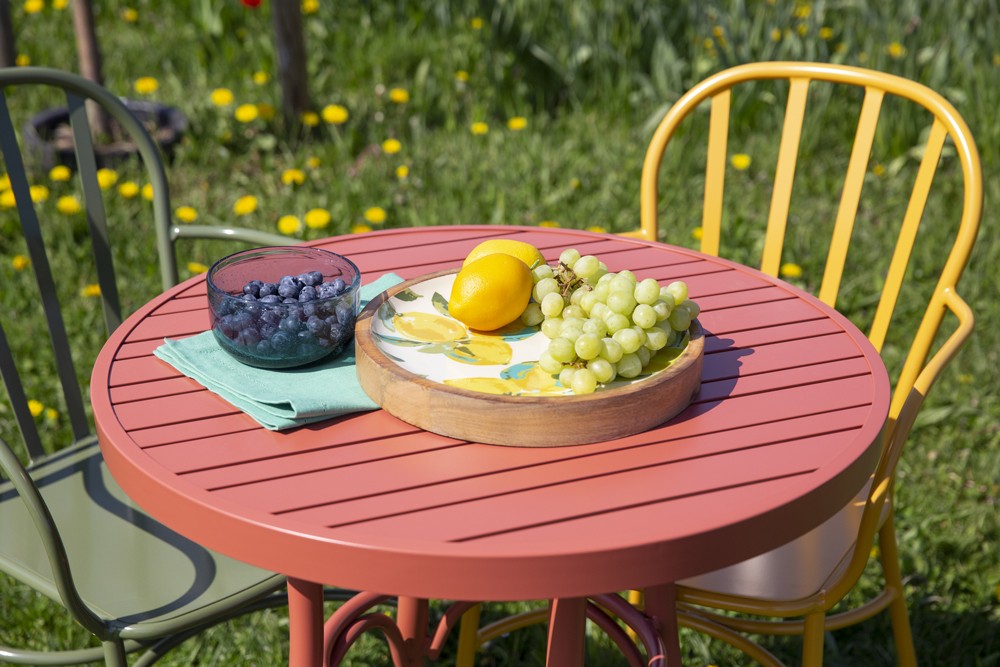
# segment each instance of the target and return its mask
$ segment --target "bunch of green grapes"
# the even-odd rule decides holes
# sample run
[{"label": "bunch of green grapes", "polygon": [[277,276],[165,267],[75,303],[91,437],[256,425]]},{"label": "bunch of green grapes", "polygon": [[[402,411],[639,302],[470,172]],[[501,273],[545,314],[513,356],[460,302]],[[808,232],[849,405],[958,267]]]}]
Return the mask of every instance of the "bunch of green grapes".
[{"label": "bunch of green grapes", "polygon": [[575,248],[562,250],[557,266],[543,264],[532,269],[534,283],[531,301],[521,317],[523,323],[529,326],[540,325],[541,331],[550,341],[537,363],[545,372],[558,375],[561,383],[577,394],[590,394],[601,384],[612,382],[616,377],[631,378],[638,376],[657,352],[665,347],[683,342],[685,334],[700,311],[696,303],[689,300],[687,284],[679,280],[662,287],[654,278],[638,280],[630,270],[610,273],[605,264],[592,255],[581,255]]}]

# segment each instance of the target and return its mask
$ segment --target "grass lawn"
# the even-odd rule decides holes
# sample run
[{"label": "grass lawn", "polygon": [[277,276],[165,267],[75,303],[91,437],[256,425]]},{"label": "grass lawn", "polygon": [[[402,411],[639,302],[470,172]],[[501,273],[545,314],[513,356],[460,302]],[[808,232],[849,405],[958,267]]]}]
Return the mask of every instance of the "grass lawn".
[{"label": "grass lawn", "polygon": [[[118,95],[164,102],[182,109],[191,123],[170,164],[171,197],[178,219],[258,228],[302,239],[416,225],[485,224],[550,225],[617,232],[638,226],[640,165],[652,128],[672,101],[706,75],[735,63],[762,60],[818,60],[865,66],[913,78],[945,94],[965,117],[978,143],[987,180],[983,229],[959,291],[976,311],[978,326],[972,339],[939,380],[914,428],[897,479],[897,524],[917,654],[926,665],[999,665],[1000,654],[1000,402],[997,273],[1000,257],[994,203],[999,201],[1000,13],[996,1],[867,3],[860,0],[713,0],[677,3],[547,0],[303,1],[313,112],[290,125],[282,118],[268,3],[251,10],[236,0],[108,0],[97,4],[97,29],[104,53],[106,86]],[[853,134],[857,108],[819,92],[810,100],[817,113],[805,126],[784,260],[803,269],[784,276],[805,289],[816,290],[847,157],[824,138]],[[883,246],[893,240],[888,224],[905,206],[923,139],[923,120],[911,114],[896,117],[877,136],[855,240],[864,246],[843,285],[845,314],[862,324],[874,304],[851,296],[878,278]],[[776,146],[771,134],[780,120],[780,98],[763,88],[737,104],[729,151],[750,157],[727,174],[727,255],[752,264],[759,253],[759,229],[766,217]],[[77,184],[41,168],[33,177],[49,242],[58,248],[54,266],[67,302],[76,302],[75,322],[95,332],[79,346],[78,359],[93,360],[102,341],[96,302],[84,295],[97,278],[74,242],[87,223],[67,202],[79,192]],[[107,199],[120,274],[130,276],[125,305],[133,310],[159,291],[148,210],[137,174],[124,164],[108,175]],[[163,665],[273,665],[287,661],[287,615],[275,611],[221,628],[178,649]],[[700,217],[703,155],[694,148],[704,133],[697,125],[670,150],[664,169],[660,240],[694,248]],[[38,369],[50,363],[29,326],[8,319],[13,312],[26,322],[33,288],[15,212],[0,191],[0,315],[9,338]],[[19,62],[76,70],[71,11],[57,0],[10,3]],[[61,646],[86,634],[62,618],[55,607],[0,578],[0,643]],[[893,664],[894,656],[888,618],[827,635],[828,665]],[[958,167],[945,156],[938,177],[939,194],[929,203],[914,261],[932,260],[956,221]],[[536,627],[497,641],[482,654],[484,666],[543,664],[544,634]],[[25,389],[36,401],[43,435],[54,443],[69,441],[53,376],[39,371]],[[737,652],[685,631],[685,665],[744,664]],[[182,246],[182,279],[199,272],[235,248],[217,241]],[[9,98],[18,125],[54,101],[50,95],[16,93]],[[348,665],[385,664],[388,652],[376,637],[357,646]],[[621,665],[609,641],[594,633],[588,665]],[[18,443],[19,435],[5,400],[0,402],[0,437]],[[795,640],[768,640],[767,646],[793,664],[799,659]],[[904,296],[894,327],[914,327],[919,313]],[[904,340],[889,339],[884,355],[891,370],[905,352]],[[916,291],[931,289],[936,276],[914,271]],[[493,604],[486,616],[508,613],[514,606]],[[858,589],[870,590],[874,577],[865,576]]]}]

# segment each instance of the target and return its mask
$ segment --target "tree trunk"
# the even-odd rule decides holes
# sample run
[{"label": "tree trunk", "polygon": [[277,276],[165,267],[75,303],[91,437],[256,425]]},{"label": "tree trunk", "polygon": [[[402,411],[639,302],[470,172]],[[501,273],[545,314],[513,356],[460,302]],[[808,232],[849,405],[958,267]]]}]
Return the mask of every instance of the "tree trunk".
[{"label": "tree trunk", "polygon": [[272,0],[271,7],[277,62],[277,73],[282,91],[282,110],[287,128],[299,127],[301,113],[309,109],[310,104],[306,63],[306,53],[300,4],[300,0]]},{"label": "tree trunk", "polygon": [[0,0],[0,67],[11,67],[16,65],[16,50],[14,40],[13,28],[10,13],[9,0]]},{"label": "tree trunk", "polygon": [[[92,0],[74,0],[72,4],[73,8],[73,19],[80,70],[82,76],[103,87],[102,58],[94,24]],[[96,137],[106,137],[109,132],[109,121],[106,113],[99,106],[88,102],[87,108],[92,134]]]}]

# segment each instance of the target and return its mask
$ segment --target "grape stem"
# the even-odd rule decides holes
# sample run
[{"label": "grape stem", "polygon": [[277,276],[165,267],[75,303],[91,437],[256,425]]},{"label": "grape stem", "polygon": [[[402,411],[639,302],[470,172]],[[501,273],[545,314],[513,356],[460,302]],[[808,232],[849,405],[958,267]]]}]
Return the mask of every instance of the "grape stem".
[{"label": "grape stem", "polygon": [[584,287],[589,290],[593,289],[586,281],[576,275],[570,266],[560,260],[554,272],[556,279],[560,286],[561,295],[567,300],[577,288]]}]

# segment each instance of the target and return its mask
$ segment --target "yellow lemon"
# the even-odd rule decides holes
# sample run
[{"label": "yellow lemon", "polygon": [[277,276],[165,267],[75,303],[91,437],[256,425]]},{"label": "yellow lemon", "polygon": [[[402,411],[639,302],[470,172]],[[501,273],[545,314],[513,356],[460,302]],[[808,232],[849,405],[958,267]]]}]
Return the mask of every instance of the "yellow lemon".
[{"label": "yellow lemon", "polygon": [[531,244],[521,241],[505,239],[490,239],[480,243],[469,253],[463,263],[463,267],[487,255],[498,253],[509,255],[517,258],[524,262],[531,269],[537,264],[545,263],[545,259],[539,250]]},{"label": "yellow lemon", "polygon": [[449,313],[456,319],[474,329],[490,331],[500,328],[520,317],[529,301],[533,285],[531,271],[524,262],[508,254],[494,253],[482,257],[463,267],[455,277],[449,301]]}]

